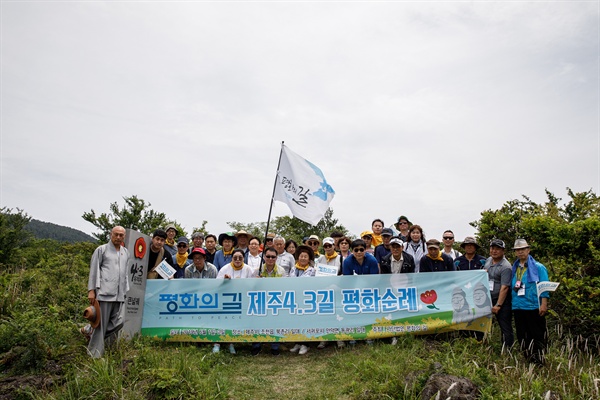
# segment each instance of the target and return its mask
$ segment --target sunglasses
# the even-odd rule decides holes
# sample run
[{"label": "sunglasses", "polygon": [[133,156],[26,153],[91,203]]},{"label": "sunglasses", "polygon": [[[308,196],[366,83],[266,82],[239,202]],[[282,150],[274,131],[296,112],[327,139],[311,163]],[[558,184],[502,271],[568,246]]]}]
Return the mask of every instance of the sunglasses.
[{"label": "sunglasses", "polygon": [[452,240],[455,238],[453,237],[443,237],[444,240]]},{"label": "sunglasses", "polygon": [[408,222],[404,221],[403,221],[398,224],[402,225],[408,225]]},{"label": "sunglasses", "polygon": [[353,252],[364,252],[365,250],[365,248],[355,248],[354,247]]},{"label": "sunglasses", "polygon": [[177,247],[179,248],[183,248],[187,247],[187,244],[178,244]]},{"label": "sunglasses", "polygon": [[271,255],[269,256],[264,256],[264,258],[269,259],[275,259],[278,257],[276,256]]},{"label": "sunglasses", "polygon": [[317,245],[320,243],[317,241],[308,241],[307,244],[311,246],[313,245]]},{"label": "sunglasses", "polygon": [[327,244],[322,246],[325,248],[329,248],[333,246],[331,244]]},{"label": "sunglasses", "polygon": [[241,256],[236,256],[231,258],[234,260],[242,260],[245,258]]}]

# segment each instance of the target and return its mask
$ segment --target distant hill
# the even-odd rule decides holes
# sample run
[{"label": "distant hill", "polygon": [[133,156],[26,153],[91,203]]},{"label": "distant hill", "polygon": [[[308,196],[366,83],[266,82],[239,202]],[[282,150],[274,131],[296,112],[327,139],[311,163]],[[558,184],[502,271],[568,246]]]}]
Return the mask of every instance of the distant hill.
[{"label": "distant hill", "polygon": [[81,231],[69,227],[57,225],[57,224],[31,219],[26,229],[33,233],[36,238],[41,239],[51,239],[63,242],[96,242],[96,239],[89,235]]}]

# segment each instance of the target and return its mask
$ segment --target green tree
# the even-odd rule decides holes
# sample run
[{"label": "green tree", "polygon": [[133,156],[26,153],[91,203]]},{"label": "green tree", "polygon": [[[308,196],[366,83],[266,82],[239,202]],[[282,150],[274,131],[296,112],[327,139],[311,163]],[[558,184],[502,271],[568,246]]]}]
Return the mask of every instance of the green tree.
[{"label": "green tree", "polygon": [[32,218],[23,211],[17,208],[15,213],[12,209],[4,207],[0,208],[0,264],[7,264],[13,259],[14,251],[26,244],[33,235],[26,228]]},{"label": "green tree", "polygon": [[164,228],[167,224],[172,223],[177,227],[180,235],[186,235],[184,229],[175,221],[169,221],[164,213],[155,211],[149,208],[152,205],[134,195],[129,197],[124,197],[125,205],[120,208],[117,202],[111,203],[109,207],[110,213],[102,213],[98,217],[93,209],[83,214],[82,218],[100,229],[100,233],[94,233],[93,236],[97,238],[100,243],[106,243],[110,236],[110,232],[114,226],[120,225],[126,228],[130,228],[149,235],[157,228]]},{"label": "green tree", "polygon": [[479,220],[471,223],[478,231],[478,241],[487,249],[492,238],[499,238],[505,241],[508,247],[506,257],[511,261],[515,261],[515,255],[510,249],[516,238],[525,238],[531,246],[533,256],[549,269],[550,280],[560,282],[561,286],[552,296],[552,306],[555,311],[554,315],[559,318],[565,327],[575,333],[587,335],[596,332],[600,327],[600,303],[596,302],[600,295],[600,198],[591,191],[576,193],[567,187],[569,199],[564,205],[561,198],[546,190],[547,201],[540,204],[534,202],[525,195],[522,200],[507,201],[500,209],[483,211]]},{"label": "green tree", "polygon": [[[317,235],[321,240],[325,237],[329,236],[333,231],[338,231],[346,235],[348,231],[337,219],[333,218],[333,210],[329,207],[323,218],[314,226],[299,219],[294,217],[286,216],[275,217],[271,222],[268,230],[282,236],[287,240],[292,239],[299,243],[301,243],[303,237],[313,235]],[[266,228],[266,222],[241,223],[235,221],[226,223],[235,231],[244,230],[252,235],[264,239]]]}]

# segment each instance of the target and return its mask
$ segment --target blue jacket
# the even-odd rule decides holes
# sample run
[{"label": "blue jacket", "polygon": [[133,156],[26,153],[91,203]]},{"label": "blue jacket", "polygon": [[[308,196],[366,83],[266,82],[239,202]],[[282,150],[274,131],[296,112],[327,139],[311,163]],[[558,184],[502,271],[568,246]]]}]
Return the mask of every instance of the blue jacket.
[{"label": "blue jacket", "polygon": [[381,245],[376,246],[374,250],[374,255],[378,263],[381,263],[382,258],[390,254],[391,250],[390,249],[386,249],[384,245],[380,244]]},{"label": "blue jacket", "polygon": [[379,270],[377,260],[371,254],[365,253],[365,258],[361,266],[352,254],[343,261],[343,275],[354,275],[379,274]]},{"label": "blue jacket", "polygon": [[226,256],[224,255],[223,250],[219,250],[215,253],[213,265],[215,265],[219,271],[223,266],[224,266],[232,262],[232,256],[231,254]]},{"label": "blue jacket", "polygon": [[[529,282],[528,274],[527,273],[523,279],[525,287],[525,296],[518,296],[516,291],[513,288],[512,297],[512,310],[535,310],[539,309],[536,281]],[[534,261],[535,266],[539,280],[538,282],[549,281],[548,273],[546,267],[542,264],[536,261]],[[517,279],[517,274],[513,272],[512,281],[512,288],[515,287]],[[538,297],[543,298],[550,298],[549,292],[544,292]],[[528,262],[525,263],[526,267],[531,268]]]}]

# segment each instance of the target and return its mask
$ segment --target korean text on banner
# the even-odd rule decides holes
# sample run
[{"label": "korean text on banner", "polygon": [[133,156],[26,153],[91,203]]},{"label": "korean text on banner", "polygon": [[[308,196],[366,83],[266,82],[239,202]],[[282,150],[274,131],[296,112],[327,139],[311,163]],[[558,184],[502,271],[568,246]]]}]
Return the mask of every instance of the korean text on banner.
[{"label": "korean text on banner", "polygon": [[315,225],[323,218],[335,193],[333,189],[327,182],[322,172],[318,167],[282,145],[282,154],[274,194],[274,200],[280,201],[286,203],[295,217],[310,224]]},{"label": "korean text on banner", "polygon": [[457,330],[490,331],[492,314],[487,272],[481,270],[472,271],[352,276],[336,276],[301,279],[290,278],[270,279],[196,279],[150,280],[147,285],[142,327],[142,335],[173,341],[222,342],[272,342],[323,341],[384,338],[406,334],[427,334]]}]

